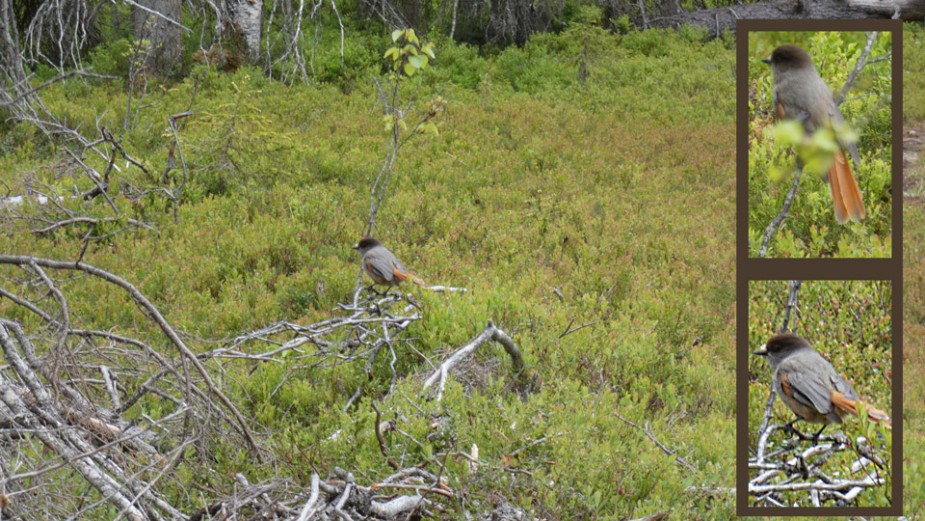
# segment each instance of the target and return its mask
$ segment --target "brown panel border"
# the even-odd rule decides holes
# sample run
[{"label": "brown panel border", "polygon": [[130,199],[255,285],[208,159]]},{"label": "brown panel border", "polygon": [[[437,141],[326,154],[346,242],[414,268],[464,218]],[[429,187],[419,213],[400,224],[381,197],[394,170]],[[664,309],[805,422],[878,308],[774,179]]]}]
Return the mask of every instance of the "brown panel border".
[{"label": "brown panel border", "polygon": [[[902,361],[903,329],[902,296],[903,292],[902,245],[903,230],[901,189],[902,185],[902,22],[898,20],[738,20],[736,27],[736,91],[737,97],[736,118],[737,196],[736,213],[737,293],[736,376],[737,407],[736,466],[736,515],[745,516],[901,516],[903,509],[903,478]],[[892,33],[892,250],[890,259],[748,259],[748,69],[748,33],[752,31],[888,31]],[[749,506],[748,483],[748,282],[752,280],[786,280],[791,279],[814,280],[890,280],[892,287],[892,405],[891,416],[893,420],[892,471],[892,505],[888,507],[803,507],[781,508]]]}]

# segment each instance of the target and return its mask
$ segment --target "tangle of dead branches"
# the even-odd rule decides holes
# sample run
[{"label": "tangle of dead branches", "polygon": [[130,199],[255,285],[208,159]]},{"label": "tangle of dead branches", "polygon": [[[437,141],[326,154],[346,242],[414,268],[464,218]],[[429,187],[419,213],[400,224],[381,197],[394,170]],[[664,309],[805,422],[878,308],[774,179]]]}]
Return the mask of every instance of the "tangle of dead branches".
[{"label": "tangle of dead branches", "polygon": [[[398,359],[397,346],[406,345],[413,349],[402,337],[411,324],[422,319],[420,309],[411,296],[407,299],[396,293],[379,294],[372,292],[361,299],[359,291],[353,303],[337,305],[338,315],[314,324],[303,325],[282,321],[258,330],[245,333],[235,338],[225,347],[216,352],[216,356],[233,357],[244,357],[265,361],[279,360],[283,353],[294,349],[298,354],[295,360],[308,359],[310,367],[321,367],[359,362],[365,362],[365,371],[369,379],[373,379],[373,369],[381,354],[386,354],[391,374],[390,385],[394,385],[398,377],[395,365]],[[270,344],[270,350],[258,354],[245,354],[240,348],[246,343],[256,341]],[[362,392],[362,384],[348,401],[345,408],[349,408]],[[304,345],[312,345],[312,350],[303,349]]]},{"label": "tangle of dead branches", "polygon": [[[125,279],[85,263],[0,254],[0,318],[0,339],[4,360],[0,374],[0,492],[10,498],[12,512],[50,519],[100,516],[114,508],[130,519],[185,519],[166,499],[159,485],[172,484],[177,467],[211,466],[212,450],[219,440],[237,437],[260,458],[262,454],[248,422],[216,382],[206,365],[211,355],[194,353],[151,301]],[[125,333],[91,324],[74,311],[70,296],[73,272],[100,280],[112,289],[128,295],[140,309],[139,322],[151,321],[150,333]],[[88,486],[95,492],[83,496],[72,494],[75,486],[83,490]],[[100,298],[105,300],[108,289],[102,288]]]}]

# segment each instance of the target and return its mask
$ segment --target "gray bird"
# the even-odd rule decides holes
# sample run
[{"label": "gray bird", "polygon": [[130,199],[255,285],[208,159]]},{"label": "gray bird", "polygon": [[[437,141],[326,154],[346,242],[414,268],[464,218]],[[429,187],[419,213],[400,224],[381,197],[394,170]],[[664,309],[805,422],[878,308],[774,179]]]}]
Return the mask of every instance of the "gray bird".
[{"label": "gray bird", "polygon": [[426,285],[422,280],[411,274],[392,252],[387,249],[380,241],[371,237],[365,237],[352,247],[362,255],[362,265],[364,270],[374,283],[379,285],[396,286],[405,281],[410,280],[421,287]]},{"label": "gray bird", "polygon": [[[774,50],[769,58],[762,60],[771,66],[773,77],[772,97],[775,116],[779,119],[792,119],[800,121],[808,134],[827,126],[844,124],[844,119],[835,102],[832,91],[818,73],[809,54],[801,48],[793,45],[782,45]],[[866,217],[862,196],[844,151],[849,151],[857,168],[861,164],[856,146],[852,143],[839,142],[840,147],[828,172],[828,176],[837,222],[842,225],[849,220],[860,221]]]},{"label": "gray bird", "polygon": [[[813,438],[817,440],[825,426],[832,423],[842,423],[842,418],[849,414],[857,416],[858,410],[859,396],[849,383],[840,376],[832,365],[810,346],[808,341],[794,334],[785,333],[773,336],[761,349],[752,354],[766,357],[774,370],[773,387],[784,403],[802,420],[813,423],[823,423],[823,426]],[[867,405],[867,415],[873,421],[890,426],[889,416],[884,412]]]}]

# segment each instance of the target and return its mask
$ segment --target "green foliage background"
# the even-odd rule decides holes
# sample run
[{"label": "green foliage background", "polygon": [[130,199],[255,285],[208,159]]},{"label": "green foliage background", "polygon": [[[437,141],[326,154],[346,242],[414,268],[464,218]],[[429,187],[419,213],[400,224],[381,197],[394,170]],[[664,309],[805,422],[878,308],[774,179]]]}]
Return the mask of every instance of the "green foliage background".
[{"label": "green foliage background", "polygon": [[[420,295],[426,318],[411,329],[414,349],[398,347],[400,378],[394,392],[378,407],[408,435],[387,438],[390,455],[407,465],[478,444],[483,464],[476,475],[468,476],[466,460],[447,459],[452,487],[465,491],[468,504],[487,505],[494,492],[546,519],[628,519],[668,509],[690,520],[733,518],[735,498],[687,491],[690,486],[734,487],[735,405],[734,152],[734,50],[727,39],[709,40],[698,30],[611,33],[594,24],[574,24],[559,34],[536,35],[527,44],[491,54],[437,39],[436,61],[408,84],[418,101],[440,94],[449,102],[436,138],[412,140],[402,151],[379,221],[379,237],[427,282],[468,287],[466,295]],[[128,230],[90,247],[83,260],[122,275],[146,294],[197,349],[208,349],[235,335],[284,319],[305,323],[320,321],[351,294],[358,263],[351,246],[365,227],[371,182],[387,145],[372,77],[380,77],[389,34],[349,36],[358,58],[341,69],[333,58],[316,85],[285,87],[248,68],[229,75],[195,65],[188,78],[150,91],[128,130],[118,131],[124,145],[156,173],[163,169],[170,137],[163,133],[167,116],[191,109],[180,136],[191,171],[176,225],[165,201],[153,196],[132,204],[118,198],[122,213],[157,222],[158,231]],[[173,498],[193,509],[207,503],[206,490],[230,490],[237,471],[253,482],[275,475],[307,481],[312,469],[348,468],[366,483],[392,474],[375,441],[371,403],[388,389],[389,370],[379,366],[371,383],[360,366],[314,367],[311,357],[292,356],[282,364],[222,363],[223,381],[239,405],[261,426],[274,459],[258,466],[236,445],[215,446],[210,473],[185,466]],[[511,391],[511,378],[502,367],[476,386],[450,385],[442,403],[420,400],[420,376],[431,369],[420,353],[435,360],[474,337],[491,318],[520,345],[539,388],[524,398]],[[14,194],[39,181],[66,193],[90,187],[83,175],[59,167],[60,150],[30,126],[0,123],[0,175]],[[58,83],[42,92],[47,106],[71,123],[121,129],[127,97],[124,85],[89,81]],[[84,277],[63,281],[73,317],[85,327],[158,337],[126,296]],[[922,453],[923,390],[914,377],[921,367],[922,300],[916,285],[915,243],[907,247],[907,361],[907,455]],[[0,251],[76,259],[85,229],[36,236],[14,226],[0,237]],[[916,457],[906,457],[907,512],[923,511],[925,469]],[[652,431],[698,470],[689,472],[616,414]],[[925,230],[920,209],[909,209],[907,245]],[[0,313],[36,327],[36,320],[2,300]],[[362,381],[364,397],[345,413],[343,405]],[[921,37],[908,37],[907,54],[925,51]],[[489,349],[478,358],[488,366],[504,355]],[[94,201],[80,210],[105,214],[104,202]],[[450,418],[435,429],[431,415]],[[570,325],[590,325],[564,337]],[[582,63],[590,74],[579,82]]]},{"label": "green foliage background", "polygon": [[[858,147],[862,165],[855,172],[867,211],[867,218],[861,223],[837,224],[832,207],[830,189],[824,177],[805,171],[789,214],[770,242],[767,257],[887,257],[891,255],[892,180],[891,165],[892,161],[891,60],[866,65],[839,108],[847,121],[859,136]],[[775,144],[772,137],[773,121],[771,96],[772,78],[770,68],[759,60],[769,56],[778,45],[787,43],[799,45],[810,53],[820,74],[836,93],[840,92],[865,47],[866,32],[750,32],[749,37],[749,113],[749,256],[757,257],[766,227],[778,214],[791,187],[796,158],[788,148]],[[892,39],[890,33],[879,34],[871,50],[870,58],[881,57],[890,53]]]}]

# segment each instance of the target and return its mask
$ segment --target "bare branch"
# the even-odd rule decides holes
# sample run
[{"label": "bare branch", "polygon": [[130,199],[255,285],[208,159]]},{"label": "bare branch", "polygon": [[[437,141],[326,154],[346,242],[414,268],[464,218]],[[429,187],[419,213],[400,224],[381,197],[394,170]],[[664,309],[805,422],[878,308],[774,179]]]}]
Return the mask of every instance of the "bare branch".
[{"label": "bare branch", "polygon": [[680,456],[676,455],[676,451],[670,449],[657,439],[652,431],[651,427],[648,423],[642,428],[633,422],[616,413],[615,414],[619,419],[628,425],[638,430],[640,430],[664,452],[670,456],[675,456],[675,461],[680,465],[689,471],[695,472],[698,470],[684,458]]},{"label": "bare branch", "polygon": [[469,343],[459,349],[442,363],[438,368],[425,382],[422,389],[426,391],[438,381],[437,401],[441,400],[447,377],[452,368],[471,355],[481,346],[490,340],[500,343],[511,358],[514,373],[518,374],[522,372],[524,364],[520,350],[509,336],[490,321],[483,332]]},{"label": "bare branch", "polygon": [[[795,331],[797,327],[789,327],[792,310],[797,309],[798,293],[803,281],[797,280],[788,281],[789,291],[788,300],[784,312],[784,316],[780,331],[782,333],[790,331]],[[797,321],[794,317],[794,323]]]},{"label": "bare branch", "polygon": [[313,472],[311,476],[311,491],[309,499],[305,504],[298,517],[297,521],[308,521],[314,514],[314,506],[317,502],[319,497],[319,478],[318,474]]},{"label": "bare branch", "polygon": [[868,58],[874,44],[879,34],[878,32],[872,32],[867,34],[867,41],[862,53],[855,66],[850,73],[842,89],[839,94],[835,99],[836,105],[840,105],[845,99],[850,89],[861,71],[868,63]]},{"label": "bare branch", "polygon": [[55,83],[66,80],[73,77],[84,77],[100,79],[119,79],[118,76],[93,73],[86,69],[79,69],[66,72],[46,81],[35,87],[19,93],[16,97],[5,100],[0,100],[0,106],[8,106],[17,104],[25,100],[32,95]]},{"label": "bare branch", "polygon": [[783,206],[778,214],[768,225],[764,233],[762,242],[757,257],[762,258],[766,257],[770,241],[776,231],[785,218],[789,215],[789,211],[796,194],[802,174],[802,168],[799,168],[795,171],[792,185],[785,199]]},{"label": "bare branch", "polygon": [[193,33],[192,29],[187,27],[177,20],[173,19],[159,11],[138,3],[132,0],[122,0],[126,3],[136,8],[151,14],[161,19],[174,26],[179,28],[188,33]]}]

